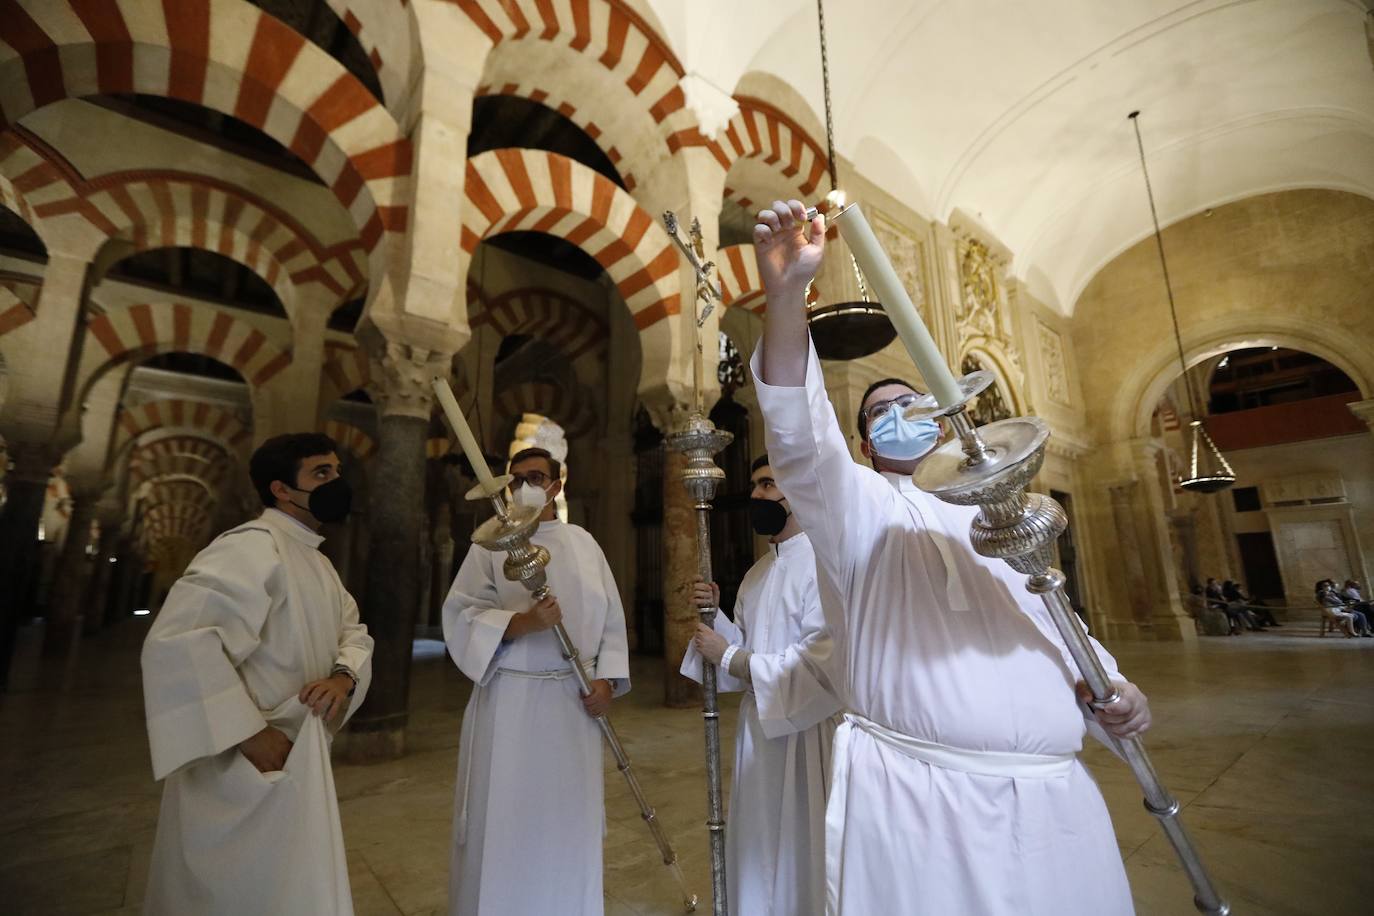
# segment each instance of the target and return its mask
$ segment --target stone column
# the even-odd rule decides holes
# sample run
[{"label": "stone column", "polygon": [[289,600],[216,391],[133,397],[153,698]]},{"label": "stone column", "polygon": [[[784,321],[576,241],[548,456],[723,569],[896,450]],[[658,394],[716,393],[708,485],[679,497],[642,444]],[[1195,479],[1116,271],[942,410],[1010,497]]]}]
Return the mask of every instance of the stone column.
[{"label": "stone column", "polygon": [[0,581],[5,585],[0,590],[0,690],[5,686],[19,622],[29,609],[27,603],[35,580],[38,551],[37,531],[44,504],[47,485],[54,462],[54,455],[47,445],[11,440],[6,443],[12,465],[5,477],[8,497],[0,516]]},{"label": "stone column", "polygon": [[90,541],[90,526],[96,518],[97,502],[101,494],[99,484],[73,479],[71,483],[73,506],[67,534],[57,566],[44,635],[43,654],[50,657],[65,657],[72,651],[85,625],[85,599],[94,563],[87,552]]},{"label": "stone column", "polygon": [[456,546],[452,533],[452,521],[449,499],[441,476],[440,481],[441,495],[436,505],[431,533],[432,549],[430,602],[427,608],[427,622],[433,626],[442,626],[442,606],[451,585],[453,564]]},{"label": "stone column", "polygon": [[92,635],[105,626],[107,601],[114,563],[109,562],[117,555],[121,539],[120,524],[122,514],[114,488],[110,487],[104,492],[96,507],[96,519],[99,525],[99,536],[98,547],[82,600],[84,610],[83,625],[83,635]]},{"label": "stone column", "polygon": [[361,615],[375,641],[372,684],[366,701],[352,722],[347,756],[355,762],[370,762],[396,758],[403,754],[412,648],[417,614],[421,570],[418,558],[421,538],[425,532],[425,448],[432,406],[431,378],[448,373],[450,356],[388,341],[374,347],[371,355],[374,401],[379,408],[378,451],[374,464],[369,511],[370,542],[367,583],[361,602]]},{"label": "stone column", "polygon": [[665,666],[664,697],[665,705],[677,708],[699,706],[701,702],[701,687],[678,673],[679,665],[700,619],[697,609],[689,602],[690,585],[698,575],[698,555],[695,509],[681,477],[686,466],[686,456],[665,447],[662,539],[663,543],[664,653]]}]

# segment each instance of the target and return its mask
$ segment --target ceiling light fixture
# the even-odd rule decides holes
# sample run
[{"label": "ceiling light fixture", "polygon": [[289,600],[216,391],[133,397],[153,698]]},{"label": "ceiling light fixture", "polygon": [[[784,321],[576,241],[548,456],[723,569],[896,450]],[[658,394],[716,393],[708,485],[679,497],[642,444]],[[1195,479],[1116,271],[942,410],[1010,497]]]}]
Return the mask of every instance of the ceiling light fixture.
[{"label": "ceiling light fixture", "polygon": [[[861,271],[844,241],[837,234],[828,238],[824,257],[813,286],[808,291],[808,321],[818,356],[824,359],[849,360],[865,357],[881,350],[895,339],[896,331],[866,282]],[[846,196],[838,186],[828,65],[828,56],[823,0],[817,0],[823,93],[825,109],[828,168],[831,189],[819,209],[828,216],[844,208]]]},{"label": "ceiling light fixture", "polygon": [[1140,161],[1150,207],[1155,237],[1164,280],[1183,381],[1191,412],[1191,451],[1188,473],[1178,479],[1178,485],[1187,491],[1210,494],[1227,489],[1237,481],[1234,471],[1205,429],[1202,412],[1192,386],[1181,337],[1172,287],[1166,259],[1155,201],[1148,173],[1138,118],[1141,112],[1133,111],[1128,116],[1134,127]]}]

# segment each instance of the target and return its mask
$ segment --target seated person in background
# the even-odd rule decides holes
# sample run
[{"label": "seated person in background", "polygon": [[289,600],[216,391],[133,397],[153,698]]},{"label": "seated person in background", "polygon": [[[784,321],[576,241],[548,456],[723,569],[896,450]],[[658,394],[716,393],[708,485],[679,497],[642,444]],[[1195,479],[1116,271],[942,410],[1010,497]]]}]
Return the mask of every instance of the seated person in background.
[{"label": "seated person in background", "polygon": [[1205,589],[1205,595],[1208,607],[1221,611],[1226,615],[1230,624],[1230,629],[1227,635],[1240,635],[1246,626],[1253,630],[1257,627],[1246,617],[1243,608],[1232,607],[1225,599],[1222,585],[1214,578],[1208,577]]},{"label": "seated person in background", "polygon": [[1229,605],[1241,605],[1247,616],[1259,626],[1275,627],[1282,626],[1275,618],[1271,610],[1244,594],[1239,585],[1232,580],[1227,580],[1222,587],[1223,596]]},{"label": "seated person in background", "polygon": [[1371,636],[1367,619],[1362,612],[1350,610],[1335,588],[1334,580],[1324,579],[1316,583],[1316,597],[1318,604],[1322,606],[1323,613],[1338,626],[1349,638],[1358,635]]},{"label": "seated person in background", "polygon": [[1374,606],[1363,598],[1359,582],[1352,579],[1347,579],[1338,593],[1352,609],[1361,611],[1368,619]]}]

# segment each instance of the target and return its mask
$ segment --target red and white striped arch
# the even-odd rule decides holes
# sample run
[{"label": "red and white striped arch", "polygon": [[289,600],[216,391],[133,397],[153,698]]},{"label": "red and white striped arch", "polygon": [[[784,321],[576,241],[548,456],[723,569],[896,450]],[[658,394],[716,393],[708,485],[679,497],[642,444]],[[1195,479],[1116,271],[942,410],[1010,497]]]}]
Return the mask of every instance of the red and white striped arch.
[{"label": "red and white striped arch", "polygon": [[498,149],[481,154],[467,162],[462,247],[469,257],[483,238],[513,231],[537,231],[560,237],[581,247],[605,268],[627,304],[639,330],[645,331],[680,310],[679,256],[664,230],[629,194],[608,179],[576,161],[552,152],[526,149]]},{"label": "red and white striped arch", "polygon": [[447,0],[457,5],[495,46],[507,41],[528,40],[560,44],[596,61],[616,76],[635,98],[642,99],[654,121],[668,137],[680,130],[696,131],[695,121],[685,107],[685,95],[679,83],[686,72],[664,39],[623,0]]},{"label": "red and white striped arch", "polygon": [[763,314],[766,307],[766,299],[758,271],[755,251],[753,244],[739,244],[719,249],[715,260],[719,277],[723,302],[727,307],[744,308],[757,314]]},{"label": "red and white striped arch", "polygon": [[334,440],[340,448],[352,455],[356,460],[366,462],[375,455],[377,448],[376,440],[357,426],[339,421],[331,420],[324,424],[323,433]]},{"label": "red and white striped arch", "polygon": [[326,246],[285,211],[253,193],[213,177],[168,170],[144,170],[105,174],[87,181],[60,154],[20,126],[0,136],[0,176],[11,176],[13,185],[24,189],[33,214],[41,223],[68,218],[80,219],[88,226],[93,240],[116,238],[130,242],[136,251],[172,246],[185,246],[217,252],[246,266],[272,285],[289,313],[293,311],[295,286],[319,282],[341,302],[358,294],[366,285],[369,266],[360,240]]},{"label": "red and white striped arch", "polygon": [[321,393],[319,402],[322,408],[361,388],[366,388],[370,380],[370,369],[366,351],[358,345],[330,342],[325,345],[325,358],[322,368]]},{"label": "red and white striped arch", "polygon": [[207,510],[195,505],[180,503],[161,503],[150,507],[143,514],[143,526],[141,536],[144,546],[152,554],[160,549],[167,550],[170,546],[163,542],[175,540],[184,540],[193,548],[199,547],[208,539],[213,518]]},{"label": "red and white striped arch", "polygon": [[473,329],[487,324],[502,337],[517,334],[529,334],[549,342],[574,361],[584,356],[604,354],[608,344],[609,334],[605,318],[595,313],[573,298],[549,288],[522,288],[503,293],[482,306],[481,310],[471,321]]},{"label": "red and white striped arch", "polygon": [[109,309],[89,322],[78,375],[79,390],[83,391],[110,366],[127,360],[178,351],[205,355],[232,366],[253,389],[264,384],[292,362],[286,343],[274,341],[259,328],[235,316],[231,310],[200,304],[194,306],[179,302],[147,303]]},{"label": "red and white striped arch", "polygon": [[413,20],[406,9],[409,0],[327,0],[328,4],[357,39],[378,77],[387,108],[399,117],[406,109],[412,59],[412,48],[418,46],[412,25]]},{"label": "red and white striped arch", "polygon": [[135,491],[145,482],[166,477],[193,477],[203,481],[212,488],[218,487],[224,480],[235,463],[224,447],[206,438],[192,435],[182,435],[155,439],[145,444],[136,445],[131,451],[128,463],[130,490]]},{"label": "red and white striped arch", "polygon": [[215,441],[234,451],[242,451],[251,441],[251,430],[235,412],[207,402],[173,398],[149,401],[122,411],[117,422],[117,433],[114,445],[116,451],[123,449],[126,443],[135,440],[149,432],[162,429],[194,431]]},{"label": "red and white striped arch", "polygon": [[726,181],[726,197],[749,209],[768,205],[773,199],[796,195],[804,200],[813,199],[828,168],[828,158],[823,147],[795,119],[776,107],[762,100],[747,96],[735,96],[741,108],[726,126],[719,143],[730,163]]},{"label": "red and white striped arch", "polygon": [[[571,121],[599,145],[619,174],[627,191],[633,192],[638,184],[637,172],[647,171],[659,157],[645,154],[628,160],[611,137],[606,135],[600,123],[614,124],[625,119],[616,117],[609,110],[613,105],[613,99],[581,97],[576,105],[563,91],[542,89],[522,74],[522,78],[504,82],[485,83],[476,89],[475,96],[504,95],[528,99],[546,106]],[[509,64],[519,72],[525,62],[518,54],[511,54]],[[592,112],[600,106],[604,114],[599,118]],[[633,142],[634,138],[617,130],[617,135],[624,135]],[[547,79],[547,73],[538,75]]]},{"label": "red and white striped arch", "polygon": [[141,0],[112,0],[102,3],[65,0],[7,0],[0,21],[0,127],[12,125],[29,112],[65,98],[114,93],[143,93],[180,99],[231,115],[257,128],[292,150],[322,178],[353,218],[376,279],[384,277],[383,239],[405,230],[406,214],[402,186],[411,169],[411,148],[394,119],[361,84],[334,59],[280,21],[243,0],[180,0],[155,4]]},{"label": "red and white striped arch", "polygon": [[536,413],[547,417],[562,426],[569,440],[592,433],[596,430],[598,419],[590,396],[581,390],[542,382],[528,382],[501,392],[494,402],[494,414],[503,420],[497,427],[512,429],[524,413]]}]

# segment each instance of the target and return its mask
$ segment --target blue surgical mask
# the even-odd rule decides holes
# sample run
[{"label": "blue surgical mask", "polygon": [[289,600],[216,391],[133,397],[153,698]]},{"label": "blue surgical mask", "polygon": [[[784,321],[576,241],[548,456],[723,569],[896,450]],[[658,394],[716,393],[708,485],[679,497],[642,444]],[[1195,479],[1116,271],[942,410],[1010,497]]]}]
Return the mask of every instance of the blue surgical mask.
[{"label": "blue surgical mask", "polygon": [[889,460],[908,461],[922,457],[938,443],[941,435],[939,424],[933,420],[925,419],[912,421],[905,418],[900,408],[893,407],[873,423],[869,431],[869,439],[873,451],[880,456]]}]

